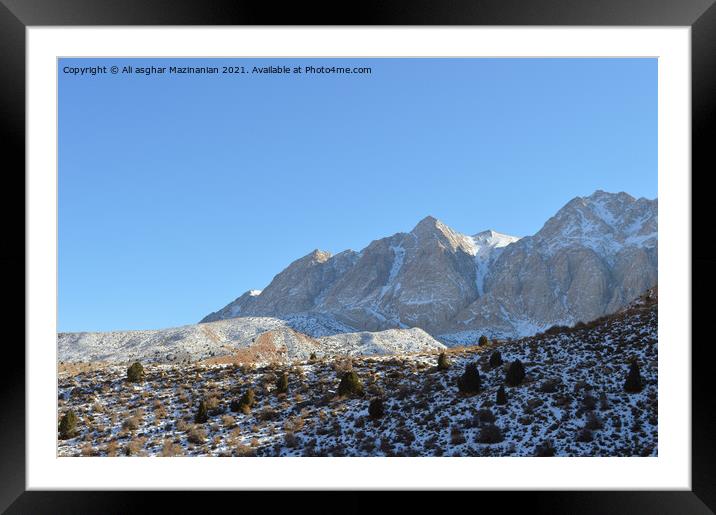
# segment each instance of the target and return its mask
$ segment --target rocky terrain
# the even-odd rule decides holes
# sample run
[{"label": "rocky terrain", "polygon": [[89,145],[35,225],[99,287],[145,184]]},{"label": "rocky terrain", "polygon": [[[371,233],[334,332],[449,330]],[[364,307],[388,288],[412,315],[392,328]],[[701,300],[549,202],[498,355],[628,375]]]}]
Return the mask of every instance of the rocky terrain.
[{"label": "rocky terrain", "polygon": [[[190,364],[143,363],[144,373],[136,382],[129,382],[125,364],[60,364],[58,392],[58,420],[65,420],[57,452],[61,456],[567,456],[657,456],[657,291],[652,290],[616,314],[568,327],[555,326],[542,333],[513,340],[490,341],[483,345],[446,349],[442,368],[436,367],[442,347],[419,329],[388,336],[414,342],[398,355],[330,356],[319,349],[332,347],[351,349],[381,345],[375,333],[334,334],[322,336],[315,356],[296,355],[296,359],[258,365],[214,357]],[[267,327],[254,344],[258,353],[263,345],[313,348],[313,339],[285,326]],[[626,392],[624,385],[633,361],[641,377],[639,391]],[[466,386],[473,383],[461,378],[470,364],[476,364],[480,384],[472,392]],[[514,383],[517,359],[526,373]],[[455,271],[463,266],[461,261],[454,261]]]},{"label": "rocky terrain", "polygon": [[448,344],[471,344],[482,334],[498,337],[513,337],[530,335],[556,324],[569,325],[617,311],[657,282],[657,200],[631,198],[629,194],[598,191],[587,197],[576,197],[565,205],[533,236],[518,238],[489,230],[470,236],[459,233],[433,217],[424,218],[412,231],[376,240],[359,252],[348,250],[335,255],[317,250],[292,263],[274,278],[265,289],[247,292],[223,308],[206,316],[202,322],[249,316],[284,318],[299,313],[321,314],[357,330],[375,331],[394,328],[419,327]]}]

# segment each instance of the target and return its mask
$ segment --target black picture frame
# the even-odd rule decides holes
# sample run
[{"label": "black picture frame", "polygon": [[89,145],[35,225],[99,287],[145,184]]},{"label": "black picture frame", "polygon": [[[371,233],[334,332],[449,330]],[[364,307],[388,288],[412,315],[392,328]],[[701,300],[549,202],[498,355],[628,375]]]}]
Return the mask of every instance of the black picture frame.
[{"label": "black picture frame", "polygon": [[[692,274],[699,279],[692,289],[692,342],[664,342],[676,345],[692,345],[692,491],[498,492],[479,493],[478,507],[486,500],[528,508],[531,513],[712,513],[716,506],[716,407],[712,388],[710,347],[714,344],[705,339],[709,292],[713,291],[714,245],[708,226],[710,219],[709,188],[693,187],[697,179],[716,169],[713,150],[716,120],[716,7],[713,0],[449,0],[370,0],[331,3],[332,7],[300,3],[277,6],[270,2],[165,0],[0,0],[0,123],[5,161],[13,163],[4,167],[5,198],[2,204],[6,241],[14,241],[17,245],[5,245],[0,257],[7,282],[20,282],[19,269],[25,270],[25,227],[17,221],[19,207],[11,202],[24,188],[25,144],[25,28],[31,26],[132,25],[468,25],[691,26],[692,62],[692,238],[685,237],[684,245],[692,245]],[[214,505],[233,493],[205,492],[197,496],[176,492],[57,492],[25,491],[25,356],[18,339],[5,341],[5,363],[0,374],[0,509],[12,513],[125,513],[151,507],[146,501],[160,500],[165,511],[188,511],[193,503]],[[323,493],[320,502],[329,510],[344,505],[346,511],[364,511],[375,506],[374,494],[351,492],[348,498],[333,499],[333,494]],[[430,494],[413,492],[402,509],[444,503],[446,494]],[[20,328],[20,297],[7,295],[14,307],[4,310],[6,323]],[[273,493],[270,502],[273,507],[287,497]],[[262,494],[243,492],[242,504]],[[292,496],[292,506],[303,504]]]}]

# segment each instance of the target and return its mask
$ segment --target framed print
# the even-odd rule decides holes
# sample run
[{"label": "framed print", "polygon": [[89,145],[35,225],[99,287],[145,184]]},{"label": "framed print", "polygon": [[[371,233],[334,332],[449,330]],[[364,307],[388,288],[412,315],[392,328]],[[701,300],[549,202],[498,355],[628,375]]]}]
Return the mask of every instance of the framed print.
[{"label": "framed print", "polygon": [[[3,375],[3,506],[9,513],[126,511],[147,490],[329,490],[529,490],[514,498],[540,512],[709,513],[714,505],[708,346],[697,330],[709,303],[692,297],[692,274],[698,274],[696,291],[709,291],[710,232],[693,227],[708,219],[706,189],[691,188],[697,171],[711,163],[716,8],[706,1],[642,6],[547,2],[526,12],[518,3],[455,4],[444,8],[386,3],[365,6],[352,20],[325,12],[268,12],[245,5],[179,3],[166,12],[150,2],[117,11],[101,2],[7,3],[2,7],[4,135],[25,174],[25,352],[13,357]],[[7,253],[7,269],[21,267],[17,254]]]}]

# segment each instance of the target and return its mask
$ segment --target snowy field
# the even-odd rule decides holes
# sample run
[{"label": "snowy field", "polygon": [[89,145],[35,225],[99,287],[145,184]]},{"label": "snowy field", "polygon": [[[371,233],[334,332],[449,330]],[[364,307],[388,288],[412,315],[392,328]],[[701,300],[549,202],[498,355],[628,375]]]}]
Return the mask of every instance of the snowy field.
[{"label": "snowy field", "polygon": [[[424,341],[425,347],[400,344],[400,355],[324,356],[263,364],[220,363],[210,360],[184,364],[144,363],[146,378],[138,384],[126,381],[126,364],[61,364],[58,397],[58,419],[71,410],[79,416],[75,436],[58,440],[58,455],[68,456],[444,456],[657,456],[657,305],[655,300],[638,302],[622,312],[576,328],[558,328],[530,337],[473,347],[456,347],[445,350],[451,366],[445,371],[436,368],[440,347]],[[469,395],[458,391],[457,381],[469,363],[476,363],[482,383],[479,393]],[[337,395],[340,380],[349,369],[356,373],[363,387],[363,395]],[[631,360],[639,364],[643,387],[640,393],[625,393],[624,384]],[[506,367],[517,358],[523,363],[527,375],[519,386],[505,386]],[[255,392],[255,404],[249,408],[239,408],[236,403],[249,388]],[[372,418],[367,409],[373,399],[383,399],[384,415]],[[286,393],[277,392],[277,380],[285,371],[289,383]],[[200,401],[207,407],[207,421],[195,421]],[[503,386],[508,400],[504,405],[495,404],[498,387]],[[505,364],[490,367],[489,359],[498,350]],[[354,345],[369,337],[358,333],[349,344]],[[336,351],[344,347],[339,340]]]}]

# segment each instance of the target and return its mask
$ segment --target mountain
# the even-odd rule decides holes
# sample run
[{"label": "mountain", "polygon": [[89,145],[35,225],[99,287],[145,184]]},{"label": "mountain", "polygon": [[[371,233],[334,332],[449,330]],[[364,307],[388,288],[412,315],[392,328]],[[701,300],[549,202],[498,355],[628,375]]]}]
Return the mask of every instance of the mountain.
[{"label": "mountain", "polygon": [[491,267],[486,278],[485,293],[454,318],[454,327],[459,331],[445,337],[459,341],[475,339],[474,328],[485,330],[489,333],[520,335],[532,334],[553,325],[570,325],[579,321],[589,321],[622,308],[657,282],[657,200],[635,199],[625,193],[614,194],[598,191],[588,197],[578,197],[569,202],[534,235],[509,245]]},{"label": "mountain", "polygon": [[335,255],[317,250],[292,263],[261,291],[247,292],[223,308],[205,317],[202,323],[237,317],[254,316],[285,317],[299,313],[320,314],[357,329],[365,331],[418,327],[450,343],[472,343],[482,334],[499,337],[533,334],[550,326],[590,320],[618,310],[657,282],[657,200],[636,199],[625,193],[597,192],[587,197],[576,197],[565,205],[533,236],[518,238],[489,230],[470,236],[459,233],[433,217],[425,217],[411,231],[376,240],[359,252],[348,250]]}]

